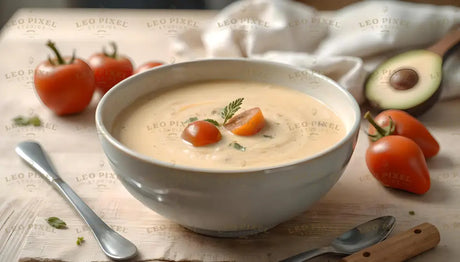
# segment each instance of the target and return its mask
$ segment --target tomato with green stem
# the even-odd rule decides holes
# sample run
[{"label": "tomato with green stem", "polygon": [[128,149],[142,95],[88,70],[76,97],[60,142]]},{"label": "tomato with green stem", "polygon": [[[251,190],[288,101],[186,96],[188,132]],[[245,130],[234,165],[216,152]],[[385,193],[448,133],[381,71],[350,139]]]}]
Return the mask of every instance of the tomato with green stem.
[{"label": "tomato with green stem", "polygon": [[34,84],[36,92],[43,103],[57,115],[67,115],[81,112],[89,105],[93,96],[95,89],[95,78],[93,72],[87,63],[80,59],[75,57],[75,51],[71,57],[63,57],[56,47],[55,43],[49,40],[46,45],[53,51],[56,57],[52,59],[48,57],[48,60],[44,61],[37,66],[34,72]]},{"label": "tomato with green stem", "polygon": [[94,72],[96,84],[97,89],[103,94],[104,94],[115,85],[126,78],[133,74],[133,66],[129,58],[125,56],[117,54],[117,45],[113,42],[110,43],[114,51],[110,54],[107,53],[103,47],[103,53],[97,53],[91,56],[88,60],[90,66]]},{"label": "tomato with green stem", "polygon": [[411,139],[403,136],[395,135],[388,135],[379,139],[370,145],[366,152],[366,162],[369,170],[373,176],[385,186],[403,190],[417,194],[424,194],[430,189],[430,177],[427,165],[422,151],[418,145]]},{"label": "tomato with green stem", "polygon": [[191,123],[187,125],[187,126],[183,131],[181,135],[182,139],[187,142],[196,147],[203,146],[215,143],[221,140],[222,136],[218,128],[213,124],[207,121],[203,120],[199,120]]},{"label": "tomato with green stem", "polygon": [[376,116],[374,120],[368,111],[364,117],[369,121],[370,125],[368,131],[371,141],[376,141],[384,136],[393,135],[400,135],[411,139],[420,147],[426,159],[434,156],[439,152],[440,148],[439,144],[425,126],[415,118],[406,112],[401,110],[394,110],[392,109],[383,111]]}]

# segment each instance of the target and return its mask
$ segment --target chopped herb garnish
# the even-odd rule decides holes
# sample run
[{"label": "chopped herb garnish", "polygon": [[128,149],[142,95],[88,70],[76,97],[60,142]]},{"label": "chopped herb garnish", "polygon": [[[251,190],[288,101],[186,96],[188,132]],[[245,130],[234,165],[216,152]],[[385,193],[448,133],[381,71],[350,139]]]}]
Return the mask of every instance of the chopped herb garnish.
[{"label": "chopped herb garnish", "polygon": [[409,211],[409,215],[415,215],[415,211]]},{"label": "chopped herb garnish", "polygon": [[216,126],[220,126],[218,122],[216,120],[212,119],[205,119],[203,120],[211,123],[215,125]]},{"label": "chopped herb garnish", "polygon": [[272,139],[273,137],[274,136],[264,134],[263,137]]},{"label": "chopped herb garnish", "polygon": [[80,245],[85,241],[83,237],[77,237],[77,239],[76,244],[79,245]]},{"label": "chopped herb garnish", "polygon": [[246,151],[246,147],[243,146],[236,142],[233,142],[228,145],[230,146],[234,146],[232,147],[238,150],[243,152]]},{"label": "chopped herb garnish", "polygon": [[189,123],[191,123],[196,121],[199,119],[196,117],[191,117],[186,121],[184,122]]},{"label": "chopped herb garnish", "polygon": [[13,119],[13,120],[16,125],[21,126],[25,126],[29,125],[29,123],[27,119],[21,116],[19,116]]},{"label": "chopped herb garnish", "polygon": [[231,102],[225,107],[221,113],[221,117],[224,119],[223,124],[224,126],[228,120],[241,108],[241,105],[244,99],[245,98],[239,98]]},{"label": "chopped herb garnish", "polygon": [[41,126],[41,121],[38,116],[34,116],[30,118],[29,119],[29,123],[34,126]]},{"label": "chopped herb garnish", "polygon": [[22,116],[18,116],[18,117],[13,118],[13,121],[16,125],[21,126],[26,126],[30,125],[37,126],[41,126],[41,121],[38,116],[26,117]]},{"label": "chopped herb garnish", "polygon": [[57,217],[50,217],[45,221],[47,221],[49,225],[55,228],[60,229],[65,229],[66,227],[66,223],[62,220]]}]

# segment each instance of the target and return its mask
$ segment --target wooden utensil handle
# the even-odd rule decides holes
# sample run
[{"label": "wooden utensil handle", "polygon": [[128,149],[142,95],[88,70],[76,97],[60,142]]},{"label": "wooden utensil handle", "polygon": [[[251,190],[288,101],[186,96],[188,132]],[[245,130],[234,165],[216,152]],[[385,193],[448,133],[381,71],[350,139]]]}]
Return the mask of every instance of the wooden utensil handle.
[{"label": "wooden utensil handle", "polygon": [[343,262],[379,262],[390,261],[395,262],[404,261],[436,246],[440,241],[440,236],[439,232],[435,226],[429,223],[424,223],[398,234],[370,247],[346,257],[341,260]]},{"label": "wooden utensil handle", "polygon": [[442,58],[446,52],[451,48],[455,46],[460,40],[460,26],[456,26],[455,28],[450,31],[442,38],[437,42],[431,46],[426,49],[430,51],[439,54]]}]

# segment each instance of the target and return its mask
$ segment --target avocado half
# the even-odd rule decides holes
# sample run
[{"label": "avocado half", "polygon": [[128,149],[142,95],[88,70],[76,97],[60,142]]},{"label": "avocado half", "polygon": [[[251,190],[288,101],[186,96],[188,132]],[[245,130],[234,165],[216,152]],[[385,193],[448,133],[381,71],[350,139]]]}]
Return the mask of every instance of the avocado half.
[{"label": "avocado half", "polygon": [[442,57],[436,53],[426,50],[415,50],[403,53],[389,59],[377,67],[377,68],[369,77],[365,85],[364,94],[371,107],[375,108],[379,110],[394,109],[403,110],[414,116],[421,115],[433,106],[440,96],[442,75]]}]

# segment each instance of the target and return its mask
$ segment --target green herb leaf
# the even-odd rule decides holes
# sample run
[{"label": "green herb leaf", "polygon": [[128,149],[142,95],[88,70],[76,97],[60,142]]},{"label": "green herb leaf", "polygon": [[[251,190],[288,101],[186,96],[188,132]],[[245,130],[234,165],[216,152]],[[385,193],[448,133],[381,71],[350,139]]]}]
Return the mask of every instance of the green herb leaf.
[{"label": "green herb leaf", "polygon": [[273,136],[264,134],[263,137],[273,139]]},{"label": "green herb leaf", "polygon": [[27,119],[22,116],[18,116],[18,117],[13,118],[14,123],[19,126],[27,126],[29,124],[28,119]]},{"label": "green herb leaf", "polygon": [[28,121],[29,123],[30,124],[34,126],[41,126],[41,121],[38,116],[34,116],[28,119],[30,120]]},{"label": "green herb leaf", "polygon": [[65,229],[66,227],[66,223],[62,220],[57,217],[50,217],[46,220],[48,223],[48,224],[55,228],[60,229]]},{"label": "green herb leaf", "polygon": [[236,142],[233,142],[228,145],[230,146],[234,146],[232,147],[238,150],[243,152],[246,151],[246,147],[243,146]]},{"label": "green herb leaf", "polygon": [[239,98],[231,102],[225,107],[221,113],[221,117],[224,119],[223,124],[224,126],[228,120],[241,108],[241,105],[244,99],[245,98]]},{"label": "green herb leaf", "polygon": [[19,126],[26,126],[30,125],[37,126],[41,126],[41,121],[38,116],[33,116],[28,118],[23,116],[18,116],[14,118],[13,119],[14,124],[18,125]]},{"label": "green herb leaf", "polygon": [[409,211],[409,215],[415,215],[415,211]]},{"label": "green herb leaf", "polygon": [[79,245],[80,245],[85,241],[83,237],[77,237],[77,239],[76,244]]},{"label": "green herb leaf", "polygon": [[219,124],[216,120],[212,119],[205,119],[203,120],[211,123],[218,127],[221,126]]},{"label": "green herb leaf", "polygon": [[184,122],[189,123],[191,123],[196,121],[199,119],[196,117],[190,117],[189,119]]}]

